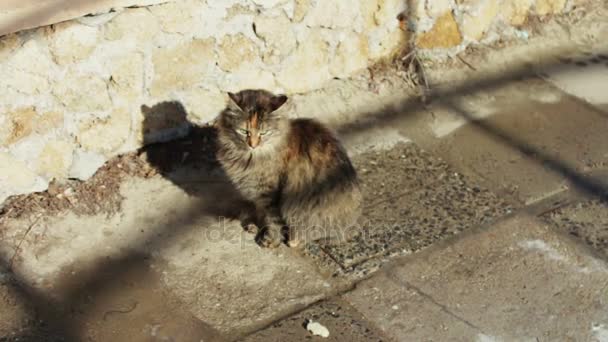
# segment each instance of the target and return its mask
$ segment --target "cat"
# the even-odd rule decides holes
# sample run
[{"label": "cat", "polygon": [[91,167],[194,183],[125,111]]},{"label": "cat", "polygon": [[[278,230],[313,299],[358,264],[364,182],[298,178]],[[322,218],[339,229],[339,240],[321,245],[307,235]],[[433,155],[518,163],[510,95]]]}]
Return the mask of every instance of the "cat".
[{"label": "cat", "polygon": [[362,198],[356,172],[344,148],[334,134],[320,123],[312,119],[288,119],[284,110],[287,97],[259,89],[250,89],[228,94],[228,103],[215,122],[218,132],[218,160],[232,183],[244,198],[252,203],[252,209],[242,215],[241,222],[245,228],[257,231],[256,240],[260,246],[274,248],[284,242],[291,247],[302,246],[307,242],[324,238],[345,238],[344,234],[352,234],[353,225],[360,215]]}]

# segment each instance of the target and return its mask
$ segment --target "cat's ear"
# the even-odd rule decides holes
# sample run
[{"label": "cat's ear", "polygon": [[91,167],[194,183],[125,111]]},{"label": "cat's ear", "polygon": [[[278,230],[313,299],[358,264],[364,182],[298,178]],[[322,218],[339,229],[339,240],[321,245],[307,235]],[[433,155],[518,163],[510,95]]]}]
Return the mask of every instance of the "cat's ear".
[{"label": "cat's ear", "polygon": [[284,95],[280,94],[282,95],[277,95],[272,97],[270,101],[270,105],[271,111],[275,111],[278,109],[287,101],[288,97],[285,95]]},{"label": "cat's ear", "polygon": [[239,105],[242,99],[242,97],[240,93],[235,94],[230,92],[228,92],[228,95],[231,100],[234,101],[235,104]]},{"label": "cat's ear", "polygon": [[239,111],[241,111],[240,104],[242,98],[240,94],[236,94],[229,92],[228,93],[228,98],[229,96],[228,103],[228,108],[232,110]]}]

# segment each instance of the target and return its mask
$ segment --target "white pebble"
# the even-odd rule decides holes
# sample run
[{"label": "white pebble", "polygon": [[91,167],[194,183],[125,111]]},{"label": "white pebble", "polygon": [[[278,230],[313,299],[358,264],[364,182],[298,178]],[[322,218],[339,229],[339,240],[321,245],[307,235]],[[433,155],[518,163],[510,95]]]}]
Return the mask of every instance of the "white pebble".
[{"label": "white pebble", "polygon": [[329,330],[324,326],[317,322],[311,321],[310,320],[306,326],[306,329],[314,335],[319,336],[325,338],[329,337]]}]

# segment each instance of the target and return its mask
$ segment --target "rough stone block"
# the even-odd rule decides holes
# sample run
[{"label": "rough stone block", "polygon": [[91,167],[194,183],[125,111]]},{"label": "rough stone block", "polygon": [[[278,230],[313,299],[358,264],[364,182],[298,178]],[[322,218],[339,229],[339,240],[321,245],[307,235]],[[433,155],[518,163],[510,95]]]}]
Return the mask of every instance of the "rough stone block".
[{"label": "rough stone block", "polygon": [[285,88],[287,92],[303,92],[317,88],[325,81],[331,78],[328,68],[329,48],[328,44],[323,38],[319,30],[311,30],[306,38],[300,44],[294,53],[286,59],[283,69],[278,73],[277,78],[278,82]]},{"label": "rough stone block", "polygon": [[[384,26],[389,25],[395,27],[398,23],[397,19],[397,15],[406,9],[407,5],[406,1],[402,0],[378,0],[376,10],[374,13],[374,20],[376,25],[380,26]],[[374,3],[374,0],[369,2]]]},{"label": "rough stone block", "polygon": [[201,12],[202,8],[201,2],[197,0],[182,0],[180,1],[170,2],[150,7],[150,11],[158,20],[163,31],[170,33],[187,33],[193,31],[193,26],[197,24],[198,19],[197,14]]},{"label": "rough stone block", "polygon": [[100,153],[107,154],[114,152],[122,146],[127,140],[130,134],[131,126],[131,112],[125,108],[116,108],[110,113],[109,117],[102,119],[93,119],[82,123],[76,138],[81,147],[87,150]]},{"label": "rough stone block", "polygon": [[5,60],[11,54],[19,47],[21,47],[22,41],[21,36],[17,34],[10,34],[3,36],[0,40],[0,60]]},{"label": "rough stone block", "polygon": [[227,95],[217,89],[210,90],[204,89],[194,89],[183,94],[183,99],[189,120],[198,124],[202,124],[210,121],[223,110],[226,105]]},{"label": "rough stone block", "polygon": [[4,121],[0,129],[0,145],[5,147],[14,143],[33,134],[44,135],[55,129],[63,127],[63,116],[61,112],[50,112],[39,114],[35,107],[26,107],[5,113]]},{"label": "rough stone block", "polygon": [[0,146],[7,146],[27,136],[32,133],[37,113],[33,107],[29,107],[7,113],[4,117],[4,121],[0,129]]},{"label": "rough stone block", "polygon": [[216,60],[215,53],[215,39],[207,39],[203,40],[195,39],[195,40],[183,43],[171,48],[156,49],[152,58],[154,66],[154,78],[150,90],[151,95],[157,97],[163,97],[175,90],[186,90],[192,87],[198,83],[204,82],[206,76],[213,67]]},{"label": "rough stone block", "polygon": [[81,24],[76,21],[67,21],[46,28],[46,35],[49,42],[49,49],[56,63],[62,65],[66,65],[78,62],[90,56],[97,44],[99,33],[97,28]]},{"label": "rough stone block", "polygon": [[357,31],[362,29],[362,22],[358,2],[349,0],[335,0],[330,2],[316,2],[311,7],[305,21],[306,25],[313,27],[317,27],[333,29],[342,28],[349,28]]},{"label": "rough stone block", "polygon": [[74,151],[73,156],[72,164],[70,168],[68,177],[85,181],[94,175],[97,170],[105,163],[106,159],[103,155],[93,152],[84,150],[79,148]]},{"label": "rough stone block", "polygon": [[[21,47],[14,49],[7,59],[2,60],[0,64],[0,86],[4,91],[12,90],[22,94],[33,95],[46,94],[50,92],[50,82],[48,78],[49,73],[56,70],[56,65],[53,61],[44,43],[41,39],[30,39],[25,41]],[[10,103],[15,99],[8,96],[3,102]]]},{"label": "rough stone block", "polygon": [[291,19],[295,22],[301,22],[304,18],[308,12],[310,7],[310,0],[295,0],[294,12],[293,13],[293,19]]},{"label": "rough stone block", "polygon": [[379,0],[359,0],[359,8],[361,9],[361,13],[363,24],[364,30],[367,31],[372,29],[378,26],[375,18],[375,14],[379,7]]},{"label": "rough stone block", "polygon": [[256,44],[243,34],[238,34],[236,35],[228,35],[223,37],[218,47],[218,60],[217,60],[219,67],[228,72],[232,72],[244,65],[249,65],[259,57],[259,50]]},{"label": "rough stone block", "polygon": [[48,142],[42,150],[38,159],[36,172],[49,180],[53,179],[64,180],[68,177],[68,172],[71,166],[73,157],[73,146],[71,142],[56,140]]},{"label": "rough stone block", "polygon": [[52,89],[52,93],[59,102],[64,104],[65,108],[70,112],[74,113],[91,112],[96,112],[105,111],[111,108],[112,104],[108,91],[108,86],[105,80],[94,74],[80,74],[77,70],[70,69],[62,81],[57,83]]},{"label": "rough stone block", "polygon": [[462,37],[458,26],[451,11],[448,11],[437,19],[431,30],[419,34],[416,40],[417,47],[425,49],[444,48],[450,48],[459,45],[462,41]]},{"label": "rough stone block", "polygon": [[157,18],[146,8],[128,8],[120,13],[105,25],[104,34],[105,39],[112,41],[123,39],[131,39],[141,45],[145,45],[152,40],[157,35],[160,30],[160,26]]},{"label": "rough stone block", "polygon": [[243,65],[243,66],[228,76],[225,83],[219,86],[227,91],[237,92],[244,89],[266,89],[270,91],[278,91],[274,74],[269,71],[264,70],[254,65]]},{"label": "rough stone block", "polygon": [[21,194],[38,191],[43,191],[49,185],[46,181],[37,175],[26,166],[26,164],[16,159],[8,153],[0,152],[0,204],[9,196],[17,194]]},{"label": "rough stone block", "polygon": [[143,55],[139,53],[131,53],[116,58],[111,61],[112,70],[111,79],[109,83],[110,89],[116,102],[129,106],[138,102],[139,97],[143,95],[144,87],[145,68]]},{"label": "rough stone block", "polygon": [[284,15],[280,15],[274,17],[264,16],[258,17],[254,20],[256,31],[256,35],[262,39],[266,44],[266,48],[270,50],[276,50],[280,56],[285,56],[295,49],[296,45],[297,45],[295,33],[293,31],[293,27],[288,18]]},{"label": "rough stone block", "polygon": [[535,6],[535,10],[536,14],[540,15],[557,14],[561,13],[564,9],[566,4],[566,0],[537,0]]},{"label": "rough stone block", "polygon": [[369,54],[368,47],[368,41],[365,36],[354,33],[349,33],[342,39],[336,49],[336,54],[331,58],[330,72],[336,77],[347,77],[357,71],[366,68],[368,64],[368,58]]},{"label": "rough stone block", "polygon": [[451,0],[433,0],[431,1],[426,1],[426,15],[427,15],[433,18],[437,18],[443,15],[447,12],[452,10],[454,2]]},{"label": "rough stone block", "polygon": [[397,20],[395,20],[395,25],[392,29],[385,27],[380,27],[372,31],[369,37],[369,60],[379,60],[383,58],[390,58],[400,51],[404,50],[408,47],[409,32],[404,31],[399,28]]},{"label": "rough stone block", "polygon": [[475,8],[470,11],[468,11],[463,15],[461,29],[462,35],[467,39],[473,41],[477,41],[481,40],[486,32],[488,32],[498,13],[500,6],[500,2],[495,0],[488,0],[484,1],[480,1]]},{"label": "rough stone block", "polygon": [[513,0],[509,1],[502,1],[501,8],[498,12],[502,14],[503,19],[507,21],[510,25],[519,26],[525,24],[530,13],[533,0]]}]

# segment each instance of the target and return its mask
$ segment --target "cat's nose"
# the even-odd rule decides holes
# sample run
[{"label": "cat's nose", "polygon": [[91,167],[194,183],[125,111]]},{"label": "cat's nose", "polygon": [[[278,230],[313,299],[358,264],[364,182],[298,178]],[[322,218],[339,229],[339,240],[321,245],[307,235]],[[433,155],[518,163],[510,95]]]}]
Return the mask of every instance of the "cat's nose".
[{"label": "cat's nose", "polygon": [[259,136],[253,135],[252,134],[249,138],[249,145],[251,148],[255,148],[259,145],[261,140]]}]

